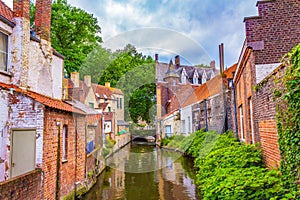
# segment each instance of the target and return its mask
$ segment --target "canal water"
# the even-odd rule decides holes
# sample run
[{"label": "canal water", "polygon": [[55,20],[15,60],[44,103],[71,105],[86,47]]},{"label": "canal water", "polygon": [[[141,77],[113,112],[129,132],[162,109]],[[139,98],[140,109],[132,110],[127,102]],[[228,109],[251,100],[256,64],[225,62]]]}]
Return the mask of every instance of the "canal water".
[{"label": "canal water", "polygon": [[200,199],[197,194],[197,190],[194,181],[196,176],[193,167],[193,161],[188,158],[182,157],[180,153],[155,147],[146,143],[138,143],[132,142],[117,152],[107,160],[108,165],[98,178],[97,182],[90,192],[82,199],[85,200],[160,200],[195,200]]}]

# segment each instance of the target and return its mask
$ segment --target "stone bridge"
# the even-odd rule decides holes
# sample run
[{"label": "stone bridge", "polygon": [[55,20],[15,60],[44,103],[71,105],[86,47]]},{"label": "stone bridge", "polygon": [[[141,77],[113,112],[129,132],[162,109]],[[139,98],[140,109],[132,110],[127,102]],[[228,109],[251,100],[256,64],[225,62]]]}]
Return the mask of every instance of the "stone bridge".
[{"label": "stone bridge", "polygon": [[133,135],[132,136],[132,141],[146,142],[153,143],[156,141],[156,135],[150,136],[152,135],[147,136]]}]

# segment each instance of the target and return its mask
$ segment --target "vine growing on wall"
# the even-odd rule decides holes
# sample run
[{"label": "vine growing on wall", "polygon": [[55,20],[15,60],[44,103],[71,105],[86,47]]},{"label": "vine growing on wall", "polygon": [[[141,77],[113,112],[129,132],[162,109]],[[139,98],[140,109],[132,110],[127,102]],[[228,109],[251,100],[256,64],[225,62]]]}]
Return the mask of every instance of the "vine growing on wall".
[{"label": "vine growing on wall", "polygon": [[279,101],[277,108],[277,126],[278,130],[279,144],[281,156],[281,169],[284,186],[291,191],[295,191],[295,192],[300,190],[300,44],[290,52],[284,57],[285,63],[287,67],[284,77],[282,87],[273,94],[278,97]]}]

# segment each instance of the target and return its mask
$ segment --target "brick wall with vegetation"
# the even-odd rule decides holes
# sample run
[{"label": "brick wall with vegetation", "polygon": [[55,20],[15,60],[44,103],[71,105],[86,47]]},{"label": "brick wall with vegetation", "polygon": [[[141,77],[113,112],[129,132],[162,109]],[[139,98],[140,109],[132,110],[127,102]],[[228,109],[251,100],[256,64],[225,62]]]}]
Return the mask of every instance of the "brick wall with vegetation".
[{"label": "brick wall with vegetation", "polygon": [[[277,108],[277,124],[279,141],[279,145],[281,157],[281,168],[282,174],[284,181],[284,186],[292,191],[299,193],[300,189],[300,121],[300,76],[300,44],[289,53],[285,56],[284,61],[287,67],[285,75],[283,80],[283,84],[281,87],[277,87],[274,93],[280,102]],[[300,194],[298,194],[298,198],[300,198]]]}]

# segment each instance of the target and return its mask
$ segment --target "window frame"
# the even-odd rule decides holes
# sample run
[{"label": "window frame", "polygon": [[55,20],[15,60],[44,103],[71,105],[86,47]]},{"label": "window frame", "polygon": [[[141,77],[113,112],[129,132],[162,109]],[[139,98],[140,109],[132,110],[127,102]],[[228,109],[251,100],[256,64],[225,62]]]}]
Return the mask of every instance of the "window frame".
[{"label": "window frame", "polygon": [[8,47],[9,39],[9,35],[1,31],[0,32],[0,37],[3,36],[5,37],[5,44],[6,42],[5,47],[6,48],[5,51],[2,51],[0,48],[0,53],[6,54],[5,55],[5,60],[6,58],[5,62],[5,65],[3,70],[1,64],[0,67],[0,71],[7,72],[8,72]]}]

